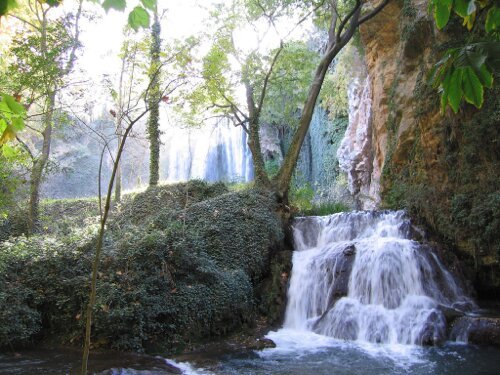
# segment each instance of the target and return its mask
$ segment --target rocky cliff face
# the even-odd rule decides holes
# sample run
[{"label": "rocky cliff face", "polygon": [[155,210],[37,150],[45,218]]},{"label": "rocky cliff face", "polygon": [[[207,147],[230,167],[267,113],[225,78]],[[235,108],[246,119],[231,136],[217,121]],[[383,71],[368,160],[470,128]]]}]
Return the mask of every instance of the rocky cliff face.
[{"label": "rocky cliff face", "polygon": [[359,191],[375,191],[380,185],[381,205],[390,208],[405,208],[427,226],[436,238],[450,246],[469,268],[477,290],[482,297],[498,297],[500,293],[500,247],[498,237],[500,226],[500,200],[499,157],[500,89],[498,85],[485,93],[486,100],[483,108],[479,110],[464,104],[457,116],[448,111],[443,116],[439,112],[439,96],[427,83],[427,76],[432,66],[449,46],[460,42],[468,34],[458,21],[451,22],[443,32],[438,32],[427,12],[427,0],[391,1],[384,11],[361,28],[361,36],[365,51],[365,58],[371,85],[372,102],[370,147],[364,152],[370,163],[370,177],[360,181]]}]

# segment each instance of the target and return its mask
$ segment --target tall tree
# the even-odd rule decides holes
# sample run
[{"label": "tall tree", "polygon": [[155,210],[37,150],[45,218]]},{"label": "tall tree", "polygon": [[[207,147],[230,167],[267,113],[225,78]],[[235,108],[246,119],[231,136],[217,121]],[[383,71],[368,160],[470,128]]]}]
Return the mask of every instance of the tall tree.
[{"label": "tall tree", "polygon": [[30,193],[28,219],[28,230],[30,234],[38,231],[39,221],[39,211],[40,189],[43,174],[49,160],[56,107],[57,94],[65,84],[65,79],[73,68],[76,57],[76,51],[79,45],[79,21],[82,11],[82,0],[79,1],[75,16],[62,17],[55,20],[49,20],[48,16],[54,5],[59,5],[57,1],[48,3],[42,0],[28,0],[26,8],[20,8],[19,13],[14,12],[9,15],[23,22],[24,30],[17,36],[12,49],[16,61],[10,66],[11,80],[11,88],[15,93],[15,97],[22,98],[25,106],[35,113],[31,113],[31,127],[42,139],[41,146],[38,152],[31,151],[32,159],[30,182]]},{"label": "tall tree", "polygon": [[159,126],[159,117],[160,87],[160,73],[161,63],[160,59],[161,45],[160,32],[161,34],[161,26],[159,20],[157,7],[156,6],[153,13],[154,21],[151,30],[150,63],[149,73],[150,81],[150,87],[148,100],[150,108],[148,122],[148,134],[150,145],[149,185],[154,186],[158,185],[159,175],[160,133]]},{"label": "tall tree", "polygon": [[[236,125],[240,126],[249,134],[249,146],[252,152],[255,172],[255,181],[257,185],[274,190],[280,199],[286,201],[290,184],[300,151],[311,122],[312,116],[324,79],[333,60],[353,37],[359,26],[376,15],[387,5],[390,0],[381,0],[374,7],[369,1],[313,0],[302,1],[296,0],[276,0],[270,1],[252,0],[240,1],[236,0],[228,8],[221,8],[220,4],[217,13],[222,19],[215,34],[215,42],[203,61],[202,82],[190,96],[192,113],[211,103],[211,108],[218,114],[230,116]],[[305,90],[304,103],[300,109],[300,117],[291,144],[277,175],[271,179],[267,174],[261,149],[259,129],[263,113],[269,114],[265,109],[268,104],[267,96],[272,86],[284,83],[275,72],[286,51],[290,36],[299,25],[311,19],[324,28],[327,35],[327,42],[321,55],[311,71],[308,87],[296,87],[295,90]],[[274,29],[281,40],[279,46],[263,54],[259,45],[248,53],[244,53],[235,36],[241,23],[248,24],[266,24],[268,29]],[[236,77],[245,92],[245,100],[239,100],[231,77]],[[279,28],[281,24],[291,25],[286,32],[280,32]],[[304,64],[298,63],[299,68],[304,68]]]},{"label": "tall tree", "polygon": [[[329,67],[334,59],[353,37],[359,26],[372,18],[376,15],[388,4],[390,0],[381,0],[378,5],[367,11],[363,11],[370,6],[368,1],[356,0],[353,5],[342,4],[339,0],[333,0],[327,3],[327,9],[329,12],[328,40],[322,56],[315,70],[312,82],[309,88],[307,98],[302,108],[299,125],[294,135],[289,149],[282,165],[275,180],[275,187],[277,191],[281,196],[286,197],[295,167],[299,156],[300,150],[310,125],[314,109],[324,80]],[[342,12],[340,5],[347,6],[347,11]]]}]

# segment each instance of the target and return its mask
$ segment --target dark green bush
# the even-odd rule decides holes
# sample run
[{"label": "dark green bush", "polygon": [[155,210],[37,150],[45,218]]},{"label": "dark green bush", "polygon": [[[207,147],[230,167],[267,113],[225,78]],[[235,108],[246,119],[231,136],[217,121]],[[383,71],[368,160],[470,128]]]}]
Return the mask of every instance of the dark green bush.
[{"label": "dark green bush", "polygon": [[[194,182],[186,190],[186,184],[158,187],[137,195],[125,203],[109,227],[101,260],[93,325],[93,343],[97,346],[126,350],[177,349],[194,340],[226,334],[247,324],[251,325],[257,310],[256,291],[262,280],[270,271],[271,252],[283,239],[280,221],[275,214],[275,202],[273,198],[251,190],[217,195],[226,190],[223,186]],[[18,237],[0,245],[0,346],[28,344],[35,339],[49,339],[58,343],[79,343],[82,338],[96,228],[91,227],[55,237],[46,236]],[[137,218],[133,215],[136,208],[138,212]],[[7,326],[4,321],[13,322]]]}]

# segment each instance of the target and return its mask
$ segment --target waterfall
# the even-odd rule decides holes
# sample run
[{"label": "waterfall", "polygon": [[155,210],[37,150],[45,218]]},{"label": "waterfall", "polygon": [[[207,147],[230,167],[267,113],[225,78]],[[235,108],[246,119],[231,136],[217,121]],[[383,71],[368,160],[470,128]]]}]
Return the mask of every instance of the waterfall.
[{"label": "waterfall", "polygon": [[188,128],[176,126],[170,126],[164,130],[162,140],[163,145],[162,156],[162,180],[169,182],[177,182],[192,179],[203,179],[211,182],[218,181],[235,182],[233,181],[246,182],[253,179],[253,168],[250,150],[247,144],[247,136],[241,127],[234,127],[227,118],[212,122],[201,128]]},{"label": "waterfall", "polygon": [[445,311],[450,310],[469,311],[475,307],[474,303],[468,298],[453,277],[445,268],[431,248],[411,239],[412,225],[403,211],[360,211],[321,217],[308,217],[295,219],[293,226],[295,248],[284,328],[309,331],[340,339],[365,341],[375,343],[400,344],[432,344],[446,339],[446,324]]}]

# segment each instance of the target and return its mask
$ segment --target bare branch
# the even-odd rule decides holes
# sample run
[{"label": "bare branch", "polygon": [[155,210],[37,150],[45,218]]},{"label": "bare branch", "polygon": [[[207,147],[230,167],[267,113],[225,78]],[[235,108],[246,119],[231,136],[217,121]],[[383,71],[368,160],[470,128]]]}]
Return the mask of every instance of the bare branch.
[{"label": "bare branch", "polygon": [[390,1],[391,0],[383,0],[379,5],[370,12],[359,19],[358,24],[359,26],[372,18],[380,12]]},{"label": "bare branch", "polygon": [[33,28],[38,31],[42,30],[41,29],[33,23],[19,16],[14,14],[8,13],[7,15],[10,17],[14,18],[22,22],[27,25],[31,26]]},{"label": "bare branch", "polygon": [[335,43],[340,43],[340,42],[342,35],[343,30],[347,24],[356,13],[358,12],[362,5],[360,1],[361,0],[356,0],[356,4],[355,5],[348,14],[342,21],[336,34],[336,39]]},{"label": "bare branch", "polygon": [[262,108],[267,89],[267,87],[269,80],[279,56],[284,48],[284,46],[283,42],[281,42],[280,46],[274,57],[267,73],[265,77],[263,86],[260,97],[256,116],[258,117]]},{"label": "bare branch", "polygon": [[32,160],[36,159],[35,158],[33,154],[27,144],[20,139],[19,136],[16,136],[16,140],[22,145],[25,150],[29,155],[31,159]]}]

